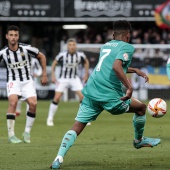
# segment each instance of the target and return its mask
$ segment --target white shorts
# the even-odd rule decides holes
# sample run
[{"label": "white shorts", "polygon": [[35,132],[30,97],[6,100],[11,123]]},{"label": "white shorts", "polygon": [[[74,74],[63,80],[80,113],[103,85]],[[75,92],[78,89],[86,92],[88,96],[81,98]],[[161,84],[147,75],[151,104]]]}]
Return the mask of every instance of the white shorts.
[{"label": "white shorts", "polygon": [[7,83],[7,93],[8,97],[13,94],[15,94],[19,96],[21,96],[21,100],[26,100],[27,98],[37,96],[36,94],[36,90],[35,89],[33,80],[29,80],[27,81],[22,82],[18,81],[11,81]]},{"label": "white shorts", "polygon": [[72,91],[81,91],[83,88],[83,86],[79,77],[75,77],[77,78],[64,78],[58,79],[55,91],[58,92],[62,92],[67,88],[71,88]]}]

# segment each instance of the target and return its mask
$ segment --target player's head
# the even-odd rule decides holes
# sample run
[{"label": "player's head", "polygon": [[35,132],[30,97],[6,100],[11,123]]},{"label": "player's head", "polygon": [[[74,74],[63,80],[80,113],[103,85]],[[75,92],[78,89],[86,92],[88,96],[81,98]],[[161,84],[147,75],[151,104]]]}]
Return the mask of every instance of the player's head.
[{"label": "player's head", "polygon": [[131,29],[131,25],[128,21],[124,20],[120,20],[115,22],[114,21],[113,28],[113,39],[117,40],[121,40],[125,42],[129,42],[130,38],[130,34],[132,27]]},{"label": "player's head", "polygon": [[19,27],[14,25],[10,25],[7,29],[6,38],[7,39],[9,44],[14,45],[18,42],[19,36]]},{"label": "player's head", "polygon": [[69,53],[73,54],[74,53],[76,52],[77,48],[77,43],[75,39],[73,38],[71,38],[67,40],[67,46]]}]

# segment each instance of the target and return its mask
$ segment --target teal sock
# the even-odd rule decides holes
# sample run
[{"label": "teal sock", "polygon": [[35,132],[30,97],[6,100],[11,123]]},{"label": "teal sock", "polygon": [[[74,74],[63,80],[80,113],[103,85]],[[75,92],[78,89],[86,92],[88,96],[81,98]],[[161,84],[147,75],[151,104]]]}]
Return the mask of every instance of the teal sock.
[{"label": "teal sock", "polygon": [[134,114],[133,119],[134,133],[135,131],[134,135],[134,139],[140,140],[143,136],[143,133],[146,120],[146,115],[140,116],[136,114]]},{"label": "teal sock", "polygon": [[67,152],[69,149],[74,143],[77,137],[77,135],[75,131],[71,130],[69,130],[64,136],[60,147],[58,152],[58,156],[60,156],[64,157]]}]

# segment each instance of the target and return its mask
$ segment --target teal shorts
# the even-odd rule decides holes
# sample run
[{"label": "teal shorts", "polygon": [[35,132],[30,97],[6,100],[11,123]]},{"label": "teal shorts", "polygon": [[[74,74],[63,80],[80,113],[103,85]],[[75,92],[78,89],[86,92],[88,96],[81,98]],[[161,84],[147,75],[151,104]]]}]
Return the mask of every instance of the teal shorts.
[{"label": "teal shorts", "polygon": [[75,120],[83,123],[87,123],[95,120],[102,111],[105,110],[109,112],[113,115],[117,115],[122,114],[128,111],[131,103],[131,99],[130,99],[126,101],[119,100],[119,99],[116,101],[103,102],[95,101],[86,97],[84,97],[82,102],[79,108],[77,116],[75,119]]}]

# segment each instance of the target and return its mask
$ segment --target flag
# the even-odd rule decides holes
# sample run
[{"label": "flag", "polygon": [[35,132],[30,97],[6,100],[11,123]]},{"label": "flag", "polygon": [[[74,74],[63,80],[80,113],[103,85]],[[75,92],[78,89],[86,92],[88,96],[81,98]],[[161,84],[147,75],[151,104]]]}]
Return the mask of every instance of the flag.
[{"label": "flag", "polygon": [[159,25],[159,27],[164,29],[166,28],[170,28],[170,0],[168,0],[162,4],[155,9],[155,20],[158,27]]}]

